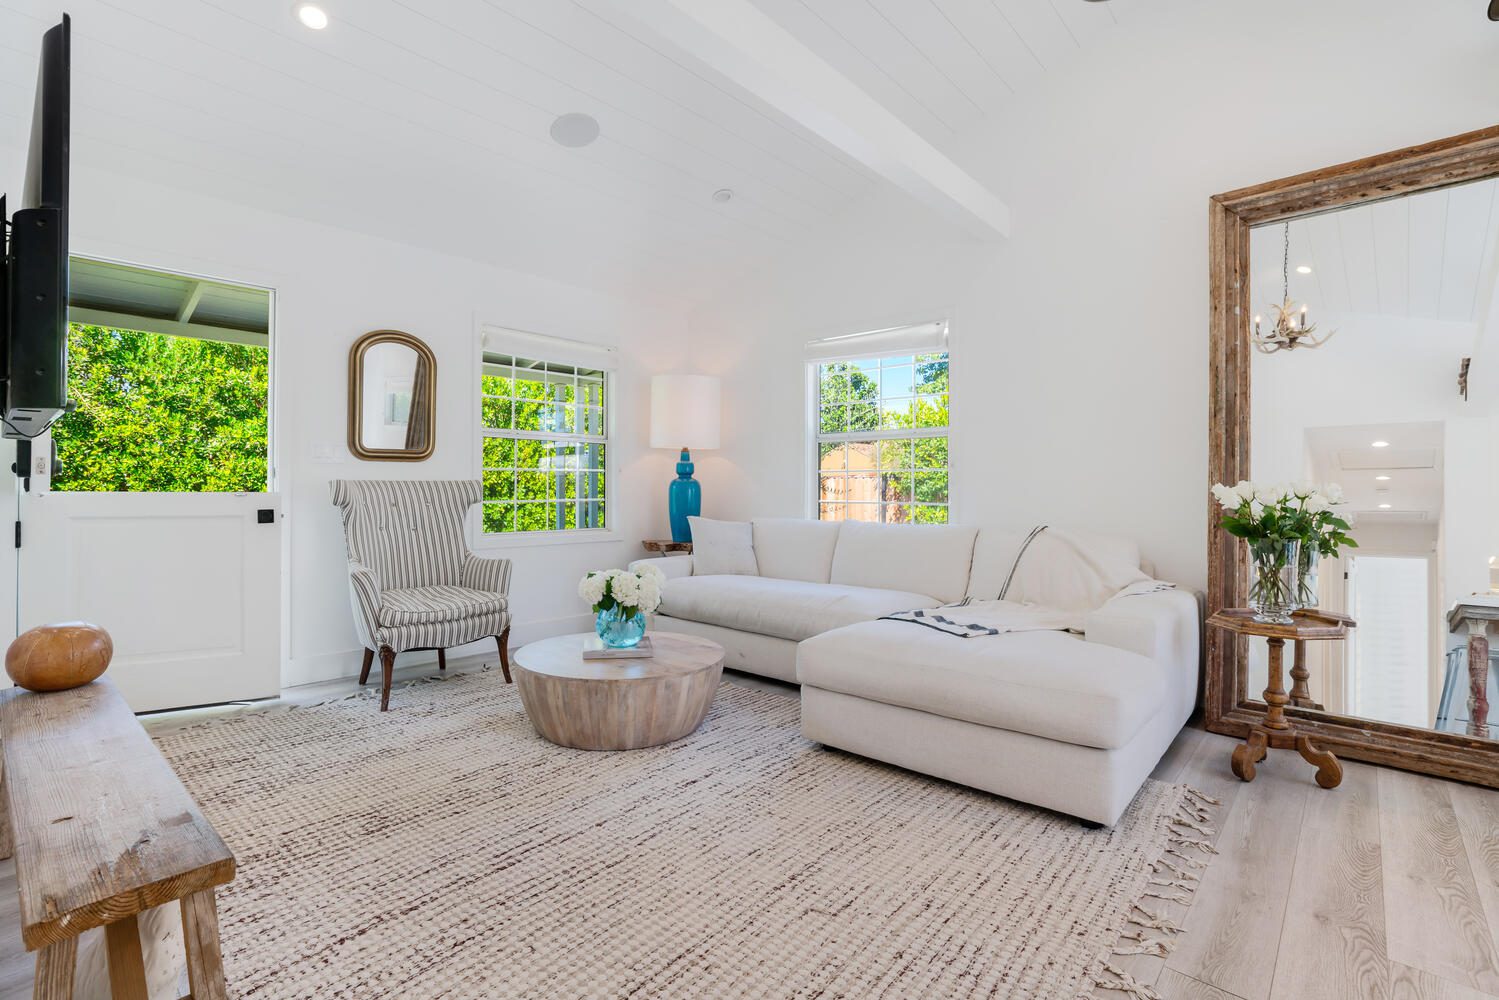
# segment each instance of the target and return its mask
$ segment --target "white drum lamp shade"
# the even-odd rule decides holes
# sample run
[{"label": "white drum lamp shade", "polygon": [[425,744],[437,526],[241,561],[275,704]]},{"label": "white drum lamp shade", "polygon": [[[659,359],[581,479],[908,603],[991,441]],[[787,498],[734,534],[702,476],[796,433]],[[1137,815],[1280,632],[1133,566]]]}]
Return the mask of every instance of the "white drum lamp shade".
[{"label": "white drum lamp shade", "polygon": [[719,447],[720,425],[720,383],[717,377],[691,374],[653,375],[651,386],[651,424],[650,443],[653,448],[681,448],[676,466],[677,476],[668,486],[668,513],[673,542],[691,542],[690,518],[699,516],[701,508],[701,486],[693,477],[694,468],[690,448],[715,449]]},{"label": "white drum lamp shade", "polygon": [[714,376],[688,374],[654,375],[651,381],[650,445],[654,448],[684,448],[715,449],[719,447],[720,429],[720,380]]}]

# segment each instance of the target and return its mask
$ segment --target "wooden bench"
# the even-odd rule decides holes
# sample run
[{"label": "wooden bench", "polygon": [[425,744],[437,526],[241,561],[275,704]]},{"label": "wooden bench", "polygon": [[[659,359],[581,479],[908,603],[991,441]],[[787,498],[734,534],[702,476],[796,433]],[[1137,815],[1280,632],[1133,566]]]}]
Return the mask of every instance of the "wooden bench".
[{"label": "wooden bench", "polygon": [[0,829],[12,836],[25,948],[37,952],[35,1000],[71,1000],[79,933],[104,926],[111,992],[115,1000],[148,1000],[137,914],[180,899],[191,1000],[223,1000],[226,996],[213,888],[233,880],[236,860],[206,819],[111,682],[101,679],[77,689],[45,694],[16,690],[0,692],[0,749],[3,759]]}]

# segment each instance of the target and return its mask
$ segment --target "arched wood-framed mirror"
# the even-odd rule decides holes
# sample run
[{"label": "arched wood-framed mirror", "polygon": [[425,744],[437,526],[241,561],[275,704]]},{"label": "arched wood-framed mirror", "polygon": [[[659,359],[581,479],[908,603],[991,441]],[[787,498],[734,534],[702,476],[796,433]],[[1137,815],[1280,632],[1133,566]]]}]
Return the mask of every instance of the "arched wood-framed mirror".
[{"label": "arched wood-framed mirror", "polygon": [[432,455],[435,444],[435,409],[436,363],[432,350],[418,337],[396,330],[375,330],[358,337],[349,353],[348,417],[348,445],[355,457],[368,461],[423,461]]},{"label": "arched wood-framed mirror", "polygon": [[[1342,479],[1355,509],[1354,537],[1365,539],[1319,573],[1318,607],[1358,620],[1349,640],[1302,671],[1285,713],[1298,731],[1341,756],[1499,787],[1499,703],[1487,727],[1472,692],[1499,679],[1499,660],[1465,638],[1496,627],[1476,617],[1499,619],[1499,591],[1489,558],[1499,554],[1499,496],[1474,502],[1479,480],[1458,475],[1480,460],[1499,474],[1499,126],[1215,196],[1210,200],[1210,483]],[[1208,730],[1241,737],[1265,720],[1264,669],[1247,637],[1209,627],[1206,648],[1205,712]],[[1249,569],[1246,546],[1220,527],[1222,512],[1209,496],[1209,612],[1248,603]],[[1287,300],[1309,303],[1321,333],[1338,335],[1308,349],[1256,349],[1253,317]],[[1375,632],[1401,646],[1395,655],[1376,648]],[[1480,665],[1471,684],[1464,653]]]}]

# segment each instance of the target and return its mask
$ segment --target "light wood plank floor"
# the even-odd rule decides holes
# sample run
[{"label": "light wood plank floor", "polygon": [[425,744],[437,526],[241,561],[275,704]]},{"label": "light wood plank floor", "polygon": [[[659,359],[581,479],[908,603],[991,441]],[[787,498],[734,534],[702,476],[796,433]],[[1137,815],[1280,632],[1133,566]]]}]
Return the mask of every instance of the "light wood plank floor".
[{"label": "light wood plank floor", "polygon": [[[1499,1000],[1499,792],[1348,762],[1342,787],[1328,793],[1313,784],[1312,771],[1294,753],[1272,751],[1252,784],[1242,784],[1228,771],[1232,740],[1190,727],[1182,731],[1154,773],[1157,779],[1187,783],[1223,801],[1217,813],[1219,857],[1214,858],[1189,906],[1165,904],[1160,909],[1187,929],[1177,950],[1166,959],[1138,956],[1118,961],[1135,978],[1176,1000]],[[31,996],[32,958],[20,945],[13,864],[0,861],[0,1000],[25,1000]],[[320,701],[355,690],[352,680],[293,689],[276,702],[150,716],[144,721],[153,730],[199,720],[206,715]],[[795,688],[735,674],[731,680],[795,695]],[[397,673],[410,677],[434,672],[430,666]]]}]

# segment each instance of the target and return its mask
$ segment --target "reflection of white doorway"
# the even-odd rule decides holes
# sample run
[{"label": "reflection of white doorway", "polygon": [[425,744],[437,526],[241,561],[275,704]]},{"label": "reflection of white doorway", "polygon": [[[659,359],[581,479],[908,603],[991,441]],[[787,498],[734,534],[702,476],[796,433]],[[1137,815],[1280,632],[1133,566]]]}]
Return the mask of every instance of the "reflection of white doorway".
[{"label": "reflection of white doorway", "polygon": [[1429,562],[1423,557],[1355,555],[1349,561],[1348,590],[1351,613],[1358,624],[1353,633],[1348,668],[1348,692],[1351,715],[1423,727],[1431,725],[1428,614]]}]

